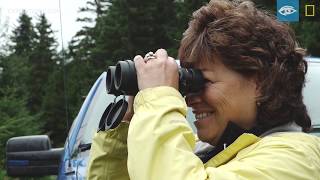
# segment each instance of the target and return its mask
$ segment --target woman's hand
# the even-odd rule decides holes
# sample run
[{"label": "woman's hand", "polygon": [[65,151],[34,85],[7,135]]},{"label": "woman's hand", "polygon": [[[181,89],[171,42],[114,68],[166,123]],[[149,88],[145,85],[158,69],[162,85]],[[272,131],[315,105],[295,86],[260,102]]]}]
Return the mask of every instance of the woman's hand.
[{"label": "woman's hand", "polygon": [[138,86],[140,90],[161,86],[169,86],[174,88],[178,90],[179,83],[178,66],[174,59],[174,58],[168,56],[166,50],[162,49],[158,49],[155,54],[155,58],[150,59],[148,60],[147,58],[143,59],[142,56],[139,55],[134,58],[135,67],[137,72]]}]

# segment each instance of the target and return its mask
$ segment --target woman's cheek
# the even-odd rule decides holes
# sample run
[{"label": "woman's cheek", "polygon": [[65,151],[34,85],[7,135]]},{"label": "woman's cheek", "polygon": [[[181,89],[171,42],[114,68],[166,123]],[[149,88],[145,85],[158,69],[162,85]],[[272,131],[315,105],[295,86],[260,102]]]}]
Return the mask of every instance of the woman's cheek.
[{"label": "woman's cheek", "polygon": [[211,106],[212,106],[216,103],[215,102],[217,99],[216,94],[217,96],[217,94],[214,89],[213,86],[208,86],[204,89],[203,94],[203,99]]}]

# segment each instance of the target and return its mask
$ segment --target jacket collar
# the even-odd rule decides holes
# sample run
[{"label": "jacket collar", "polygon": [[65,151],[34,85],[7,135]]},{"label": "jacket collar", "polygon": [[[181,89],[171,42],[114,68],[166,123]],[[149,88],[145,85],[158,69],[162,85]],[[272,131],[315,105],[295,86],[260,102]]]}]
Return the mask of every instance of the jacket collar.
[{"label": "jacket collar", "polygon": [[260,137],[264,137],[275,133],[286,132],[302,132],[302,128],[299,126],[294,122],[292,122],[279,126],[275,127],[267,131],[260,135]]},{"label": "jacket collar", "polygon": [[209,160],[205,165],[207,167],[217,167],[224,164],[229,161],[236,156],[237,153],[243,149],[255,143],[260,140],[260,138],[252,134],[244,133],[235,140],[232,144],[227,147],[222,151]]},{"label": "jacket collar", "polygon": [[217,167],[226,163],[235,157],[239,151],[257,142],[262,138],[276,133],[289,132],[301,132],[302,128],[295,123],[293,122],[287,124],[275,127],[267,131],[261,135],[259,137],[253,134],[248,133],[244,133],[238,137],[235,141],[223,150],[213,157],[207,162],[205,164],[206,167]]}]

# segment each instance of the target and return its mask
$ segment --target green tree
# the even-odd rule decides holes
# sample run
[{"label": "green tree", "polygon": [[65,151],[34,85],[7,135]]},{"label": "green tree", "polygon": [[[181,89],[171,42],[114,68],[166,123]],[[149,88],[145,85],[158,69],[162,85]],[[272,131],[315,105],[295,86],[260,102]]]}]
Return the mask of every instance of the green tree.
[{"label": "green tree", "polygon": [[[7,140],[12,137],[19,136],[35,134],[39,134],[41,131],[41,123],[37,122],[38,117],[30,114],[25,105],[26,99],[17,94],[17,89],[13,87],[1,87],[0,108],[0,146],[5,147]],[[0,152],[1,166],[2,168],[4,164],[4,157],[5,151],[4,153],[5,148],[1,148]]]},{"label": "green tree", "polygon": [[192,16],[193,12],[209,2],[209,0],[180,0],[182,1],[177,1],[178,5],[177,8],[178,23],[179,23],[178,25],[182,31],[182,32],[180,31],[181,34],[188,26],[188,22],[189,22]]},{"label": "green tree", "polygon": [[12,87],[16,89],[16,93],[22,97],[28,97],[29,94],[28,89],[27,82],[30,71],[29,57],[33,50],[34,41],[35,33],[33,25],[31,22],[31,17],[28,16],[24,10],[18,18],[18,26],[15,27],[10,38],[11,42],[10,51],[12,52],[8,56],[3,62],[4,66],[3,80],[4,86]]},{"label": "green tree", "polygon": [[146,0],[135,0],[131,1],[123,0],[112,0],[108,10],[101,16],[97,18],[95,27],[94,28],[94,37],[96,46],[92,51],[92,59],[98,62],[100,67],[112,64],[120,60],[131,59],[137,54],[144,54],[150,51],[154,51],[159,48],[163,48],[170,49],[176,46],[178,42],[175,35],[177,29],[176,22],[177,24],[177,19],[175,11],[176,9],[176,2],[172,0],[151,0],[153,1]]},{"label": "green tree", "polygon": [[[8,37],[8,32],[9,24],[8,24],[9,22],[8,17],[3,23],[3,21],[0,16],[0,56],[6,56],[4,55],[8,54],[8,50],[9,50],[7,47],[7,43],[9,38]],[[1,8],[0,10],[0,15],[1,13]]]},{"label": "green tree", "polygon": [[[25,82],[29,70],[23,58],[15,55],[11,55],[2,59],[2,63],[3,71],[0,77],[0,127],[1,131],[0,136],[0,142],[3,148],[8,138],[16,136],[36,134],[40,132],[42,123],[37,121],[39,117],[36,115],[30,113],[26,106],[28,94],[26,91],[27,87]],[[5,154],[1,150],[1,162],[3,162],[3,155]]]},{"label": "green tree", "polygon": [[66,108],[64,92],[64,83],[63,70],[61,65],[54,67],[53,73],[51,73],[46,84],[45,89],[44,89],[46,93],[42,99],[41,116],[41,120],[44,121],[44,127],[45,133],[49,135],[51,140],[54,147],[61,147],[64,143],[67,136],[68,128],[66,128]]},{"label": "green tree", "polygon": [[175,33],[178,29],[177,25],[176,4],[174,0],[163,0],[143,1],[136,0],[127,2],[127,12],[121,11],[127,14],[128,22],[128,42],[127,46],[129,57],[132,57],[136,54],[144,54],[150,51],[154,51],[159,48],[164,48],[168,50],[171,55],[176,52],[174,47],[178,42],[175,36]]},{"label": "green tree", "polygon": [[274,0],[267,1],[263,0],[255,0],[253,1],[258,8],[266,10],[271,12],[276,15],[276,1]]},{"label": "green tree", "polygon": [[[108,0],[102,0],[98,1],[87,1],[86,7],[80,8],[79,12],[82,13],[89,14],[89,16],[76,19],[80,22],[85,23],[82,29],[76,33],[71,42],[69,46],[69,51],[68,56],[74,61],[79,61],[76,63],[72,62],[73,66],[77,66],[76,64],[80,61],[87,61],[85,60],[91,61],[85,64],[92,65],[96,68],[91,69],[91,75],[92,73],[91,80],[94,76],[95,79],[102,71],[103,67],[105,67],[105,59],[100,57],[104,56],[99,53],[104,51],[100,50],[99,46],[97,42],[98,37],[103,31],[102,27],[100,22],[103,16],[105,15],[111,4]],[[95,24],[91,23],[95,21]]]},{"label": "green tree", "polygon": [[320,45],[319,43],[320,39],[320,35],[318,32],[318,31],[320,28],[320,24],[319,22],[307,21],[303,21],[303,22],[292,24],[291,25],[293,28],[295,30],[298,41],[301,45],[303,47],[307,49],[307,51],[308,55],[320,57]]},{"label": "green tree", "polygon": [[100,30],[97,23],[92,25],[92,22],[97,22],[106,12],[106,8],[107,10],[110,5],[109,1],[102,0],[98,1],[87,1],[87,5],[79,10],[80,13],[85,13],[90,15],[87,17],[78,18],[78,22],[79,21],[85,24],[81,30],[77,32],[70,43],[68,47],[68,52],[64,58],[66,62],[65,63],[64,70],[66,85],[68,110],[69,118],[74,118],[78,112],[83,101],[88,92],[98,76],[105,70],[105,58],[100,58],[96,50],[97,45],[96,40],[98,35],[103,32],[101,28]]},{"label": "green tree", "polygon": [[175,49],[178,50],[182,36],[183,32],[188,28],[188,24],[192,17],[193,12],[209,2],[209,0],[180,0],[176,2],[177,4],[176,11],[177,20],[177,24],[176,22],[177,29],[175,33],[176,44]]},{"label": "green tree", "polygon": [[52,32],[51,26],[46,17],[44,13],[39,16],[39,20],[35,27],[36,33],[34,37],[34,43],[33,50],[30,54],[28,63],[30,67],[30,72],[28,76],[27,86],[29,91],[28,104],[28,108],[34,113],[38,113],[40,110],[43,98],[46,93],[45,88],[47,85],[49,76],[52,72],[53,68],[55,65],[55,59],[57,56],[56,50],[57,43],[54,37],[53,30]]},{"label": "green tree", "polygon": [[11,36],[11,40],[13,44],[15,45],[11,46],[11,49],[16,55],[20,55],[24,56],[29,55],[30,51],[31,53],[33,49],[33,45],[35,34],[34,27],[31,21],[32,18],[31,17],[27,15],[25,11],[23,11],[19,17],[18,21],[19,25],[13,30],[13,35]]},{"label": "green tree", "polygon": [[10,87],[15,89],[16,96],[24,97],[25,98],[28,96],[28,92],[26,91],[27,87],[26,83],[29,72],[29,68],[23,57],[15,55],[11,55],[3,58],[2,59],[1,65],[3,69],[1,76],[1,80],[0,78],[1,85],[0,89],[7,87]]}]

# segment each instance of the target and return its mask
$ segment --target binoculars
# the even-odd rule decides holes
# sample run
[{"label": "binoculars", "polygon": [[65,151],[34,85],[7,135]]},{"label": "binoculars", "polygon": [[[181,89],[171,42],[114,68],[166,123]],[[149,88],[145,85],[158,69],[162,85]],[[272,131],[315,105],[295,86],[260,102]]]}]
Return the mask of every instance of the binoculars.
[{"label": "binoculars", "polygon": [[[135,66],[133,61],[129,60],[120,61],[114,66],[108,66],[107,72],[106,87],[108,94],[112,94],[116,96],[123,95],[129,95],[133,96],[137,94],[139,90],[138,87],[136,71]],[[187,68],[183,68],[179,67],[179,92],[184,96],[191,93],[196,93],[200,91],[203,87],[205,83],[205,80],[203,76],[201,71],[197,69]]]},{"label": "binoculars", "polygon": [[[106,83],[106,87],[108,94],[112,94],[118,97],[119,95],[128,95],[133,96],[137,94],[139,90],[138,87],[136,71],[135,66],[133,61],[129,60],[120,61],[114,66],[109,66],[107,70]],[[184,96],[191,93],[196,93],[200,91],[203,87],[206,81],[203,76],[201,71],[197,69],[187,68],[179,68],[179,92]],[[123,96],[123,99],[121,99],[116,102],[116,100],[108,105],[103,114],[100,120],[99,125],[99,130],[97,131],[104,130],[113,129],[119,125],[125,114],[128,106],[128,103]]]}]

